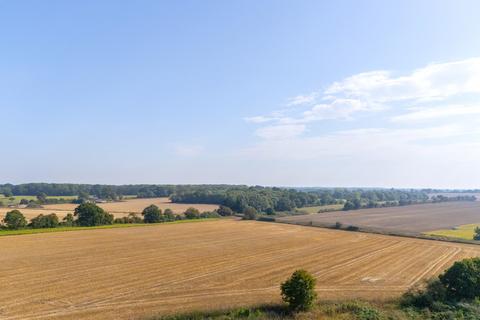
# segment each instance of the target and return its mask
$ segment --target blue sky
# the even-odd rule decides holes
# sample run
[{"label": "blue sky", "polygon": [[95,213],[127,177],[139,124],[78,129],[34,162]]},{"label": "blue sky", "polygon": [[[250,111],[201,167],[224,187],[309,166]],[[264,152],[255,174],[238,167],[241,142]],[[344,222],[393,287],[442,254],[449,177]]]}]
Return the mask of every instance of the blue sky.
[{"label": "blue sky", "polygon": [[0,135],[3,139],[0,161],[0,182],[163,183],[236,183],[293,186],[443,187],[464,188],[480,187],[480,49],[479,1],[79,1],[0,1]]}]

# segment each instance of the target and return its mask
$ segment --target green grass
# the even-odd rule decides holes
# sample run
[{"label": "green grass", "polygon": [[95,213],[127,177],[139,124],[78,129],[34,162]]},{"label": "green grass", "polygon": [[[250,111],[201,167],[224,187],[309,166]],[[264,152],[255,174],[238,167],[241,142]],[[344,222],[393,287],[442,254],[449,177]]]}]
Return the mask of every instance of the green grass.
[{"label": "green grass", "polygon": [[205,219],[181,220],[169,222],[150,224],[146,224],[142,223],[138,224],[118,224],[108,225],[89,227],[61,227],[53,228],[31,229],[30,228],[15,230],[0,230],[0,236],[6,236],[23,235],[43,233],[63,232],[76,231],[87,230],[110,229],[120,228],[141,227],[149,227],[154,226],[175,224],[188,223],[192,223],[208,221],[212,221],[219,220],[218,218],[207,218]]},{"label": "green grass", "polygon": [[468,225],[463,225],[450,229],[437,230],[426,232],[426,234],[431,235],[435,235],[448,237],[464,239],[471,240],[473,239],[474,231],[475,227],[480,227],[480,224],[466,224]]},{"label": "green grass", "polygon": [[296,210],[300,211],[305,212],[309,214],[317,213],[321,212],[325,212],[342,210],[344,205],[342,204],[334,204],[330,205],[319,206],[307,207],[299,208]]}]

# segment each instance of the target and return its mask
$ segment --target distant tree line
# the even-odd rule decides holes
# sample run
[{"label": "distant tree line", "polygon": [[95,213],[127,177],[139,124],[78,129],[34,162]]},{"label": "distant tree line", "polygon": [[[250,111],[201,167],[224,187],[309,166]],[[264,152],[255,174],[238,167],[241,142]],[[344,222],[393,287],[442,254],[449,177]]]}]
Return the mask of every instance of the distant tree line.
[{"label": "distant tree line", "polygon": [[146,223],[158,223],[182,220],[217,218],[221,216],[217,211],[209,212],[201,212],[195,208],[188,208],[182,215],[178,214],[174,214],[172,210],[167,208],[163,211],[153,204],[144,209],[140,217],[135,213],[131,213],[125,217],[116,218],[102,208],[93,203],[88,202],[81,204],[75,208],[74,213],[68,213],[61,221],[55,213],[45,215],[41,214],[31,219],[30,224],[21,211],[17,209],[7,212],[5,216],[0,222],[0,229],[15,230],[26,228],[39,229],[43,228],[72,227],[77,226],[88,227],[117,224]]}]

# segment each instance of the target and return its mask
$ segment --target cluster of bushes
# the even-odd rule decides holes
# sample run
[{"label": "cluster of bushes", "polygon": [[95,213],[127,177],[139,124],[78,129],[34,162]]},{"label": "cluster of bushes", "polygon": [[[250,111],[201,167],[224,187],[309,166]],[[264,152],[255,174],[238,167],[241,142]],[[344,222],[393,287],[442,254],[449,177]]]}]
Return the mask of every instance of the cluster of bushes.
[{"label": "cluster of bushes", "polygon": [[429,315],[434,319],[480,319],[480,258],[471,258],[456,262],[447,270],[436,279],[430,280],[425,287],[420,289],[416,288],[404,295],[402,302],[403,308],[412,308],[421,313]]},{"label": "cluster of bushes", "polygon": [[476,201],[477,199],[475,196],[471,195],[464,195],[450,196],[452,197],[441,195],[436,195],[430,198],[433,203],[443,202],[458,201]]},{"label": "cluster of bushes", "polygon": [[[183,215],[175,215],[171,209],[166,209],[162,212],[156,205],[151,205],[144,209],[140,218],[136,213],[131,213],[125,217],[117,218],[100,207],[93,203],[88,202],[79,205],[75,210],[74,214],[68,213],[61,222],[55,213],[45,215],[41,214],[33,219],[28,223],[24,215],[18,210],[13,210],[7,213],[3,221],[2,228],[13,230],[29,227],[34,229],[41,228],[55,228],[61,226],[67,227],[78,226],[95,226],[117,224],[150,223],[157,223],[188,219],[194,219],[217,218],[221,216],[217,211],[213,212],[201,212],[197,209],[193,208],[188,208]],[[221,213],[229,213],[228,208],[222,208]]]}]

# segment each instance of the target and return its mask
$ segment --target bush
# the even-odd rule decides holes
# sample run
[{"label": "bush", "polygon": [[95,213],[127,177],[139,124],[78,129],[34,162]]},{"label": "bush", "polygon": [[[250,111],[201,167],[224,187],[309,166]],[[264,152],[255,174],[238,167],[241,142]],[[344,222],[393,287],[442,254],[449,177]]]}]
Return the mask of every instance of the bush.
[{"label": "bush", "polygon": [[317,296],[315,290],[316,279],[310,274],[304,270],[296,270],[292,275],[287,281],[281,284],[282,299],[288,304],[290,309],[296,311],[305,311],[310,309],[313,305]]},{"label": "bush", "polygon": [[74,217],[73,214],[69,213],[62,219],[61,226],[71,227],[75,225]]},{"label": "bush", "polygon": [[40,214],[40,215],[36,217],[31,219],[30,226],[33,228],[54,228],[58,227],[59,223],[59,221],[58,216],[54,213],[47,215]]},{"label": "bush", "polygon": [[142,212],[143,219],[145,223],[157,223],[163,221],[162,212],[157,206],[152,204],[144,209]]},{"label": "bush", "polygon": [[233,210],[231,208],[226,206],[220,205],[221,206],[217,209],[217,213],[222,216],[232,216],[233,214]]},{"label": "bush", "polygon": [[412,306],[419,309],[432,308],[436,304],[444,302],[446,299],[446,290],[442,283],[437,279],[432,279],[427,282],[424,289],[413,288],[403,295],[401,302],[401,306],[408,307]]},{"label": "bush", "polygon": [[476,298],[480,298],[480,258],[472,258],[455,262],[445,273],[439,276],[440,281],[446,289],[447,298],[454,301],[467,300],[472,300]]},{"label": "bush", "polygon": [[175,215],[171,209],[168,208],[164,210],[164,221],[174,221],[176,220],[176,216]]},{"label": "bush", "polygon": [[243,212],[243,219],[246,220],[255,220],[257,216],[257,212],[255,208],[251,207],[246,207]]},{"label": "bush", "polygon": [[9,230],[10,229],[14,230],[18,229],[23,228],[27,225],[27,222],[23,214],[18,210],[13,210],[8,212],[7,212],[3,220],[3,222]]},{"label": "bush", "polygon": [[480,229],[479,227],[475,227],[474,232],[473,240],[480,240]]},{"label": "bush", "polygon": [[191,207],[192,208],[188,208],[184,213],[185,218],[188,219],[196,219],[200,218],[200,213],[198,209]]},{"label": "bush", "polygon": [[106,212],[100,207],[95,204],[91,203],[84,203],[75,208],[74,214],[77,218],[77,224],[81,226],[95,226],[112,224],[114,219],[113,215]]}]

